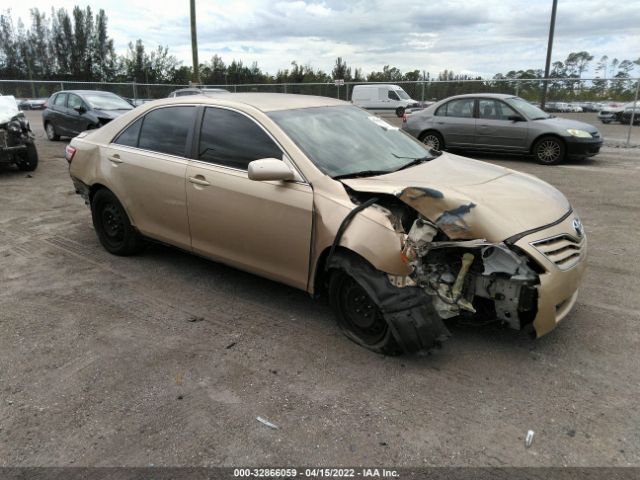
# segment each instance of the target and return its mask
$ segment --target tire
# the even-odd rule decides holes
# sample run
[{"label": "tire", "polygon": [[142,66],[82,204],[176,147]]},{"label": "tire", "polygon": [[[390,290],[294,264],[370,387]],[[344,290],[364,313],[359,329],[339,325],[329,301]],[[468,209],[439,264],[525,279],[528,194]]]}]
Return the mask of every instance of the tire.
[{"label": "tire", "polygon": [[26,151],[17,162],[17,167],[22,171],[33,171],[37,168],[38,164],[38,155],[37,150],[35,144],[31,143],[26,143]]},{"label": "tire", "polygon": [[538,163],[544,165],[556,165],[563,162],[566,151],[564,143],[557,137],[548,136],[538,139],[533,148],[533,153]]},{"label": "tire", "polygon": [[54,125],[50,122],[45,123],[45,131],[47,138],[51,141],[57,141],[61,138],[60,137],[56,132]]},{"label": "tire", "polygon": [[91,208],[93,224],[100,242],[107,251],[112,254],[122,256],[127,256],[132,255],[141,251],[143,245],[141,237],[132,226],[128,217],[123,207],[114,194],[110,191],[106,189],[100,189],[95,194],[91,202]]},{"label": "tire", "polygon": [[378,307],[353,277],[341,270],[332,270],[329,282],[329,300],[338,322],[340,328],[347,338],[361,346],[377,353],[388,355],[400,355],[402,351],[394,337],[390,327]]},{"label": "tire", "polygon": [[419,138],[421,142],[428,146],[432,149],[436,151],[440,151],[444,150],[445,146],[444,141],[442,137],[438,132],[434,131],[427,131],[421,134]]},{"label": "tire", "polygon": [[396,116],[400,118],[404,115],[405,111],[405,107],[397,107],[395,111]]},{"label": "tire", "polygon": [[612,121],[610,120],[602,120],[600,121],[604,124],[608,124]]}]

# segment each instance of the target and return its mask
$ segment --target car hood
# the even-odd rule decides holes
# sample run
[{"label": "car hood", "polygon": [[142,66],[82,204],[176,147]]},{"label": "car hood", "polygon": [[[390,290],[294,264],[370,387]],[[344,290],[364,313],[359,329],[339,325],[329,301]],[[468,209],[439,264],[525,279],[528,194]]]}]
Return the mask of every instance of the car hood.
[{"label": "car hood", "polygon": [[559,129],[577,129],[584,130],[590,133],[598,133],[597,127],[587,123],[579,121],[558,117],[547,118],[547,119],[536,120],[533,122],[540,122]]},{"label": "car hood", "polygon": [[455,155],[444,153],[438,158],[411,168],[380,176],[341,180],[350,188],[359,192],[394,195],[441,228],[452,239],[485,239],[491,242],[499,242],[523,232],[545,226],[558,220],[571,210],[569,203],[562,193],[550,185],[536,177],[505,168]]},{"label": "car hood", "polygon": [[131,111],[133,109],[112,110],[108,110],[94,109],[95,114],[100,118],[109,119],[111,120],[116,118],[126,113]]}]

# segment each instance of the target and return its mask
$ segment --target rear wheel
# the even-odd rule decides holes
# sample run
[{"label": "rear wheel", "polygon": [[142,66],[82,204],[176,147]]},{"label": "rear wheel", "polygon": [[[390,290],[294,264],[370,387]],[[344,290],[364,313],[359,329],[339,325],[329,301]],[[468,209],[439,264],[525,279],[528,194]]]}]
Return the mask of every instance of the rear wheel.
[{"label": "rear wheel", "polygon": [[26,143],[26,151],[22,154],[20,158],[17,162],[17,167],[22,171],[33,171],[37,168],[38,162],[38,155],[36,147],[33,143]]},{"label": "rear wheel", "polygon": [[538,163],[545,165],[555,165],[560,163],[564,160],[565,154],[565,147],[563,142],[559,139],[555,137],[543,137],[538,140],[534,146],[533,151],[534,154]]},{"label": "rear wheel", "polygon": [[107,251],[115,255],[126,256],[134,254],[140,251],[142,247],[142,240],[136,230],[133,228],[125,211],[121,204],[113,193],[106,189],[100,189],[94,196],[91,202],[92,220],[100,242]]},{"label": "rear wheel", "polygon": [[397,117],[401,117],[404,115],[405,111],[405,107],[397,107],[395,111],[395,113]]},{"label": "rear wheel", "polygon": [[401,350],[394,337],[388,324],[379,308],[369,296],[365,290],[353,277],[341,270],[333,270],[329,282],[329,299],[341,329],[348,338],[358,344],[377,353],[392,355],[400,354]]},{"label": "rear wheel", "polygon": [[428,131],[423,133],[420,137],[420,141],[426,145],[433,150],[440,151],[444,149],[444,141],[442,137],[438,132],[432,131]]},{"label": "rear wheel", "polygon": [[45,130],[47,138],[51,141],[57,141],[61,138],[60,137],[56,132],[54,125],[50,122],[47,122],[45,126]]}]

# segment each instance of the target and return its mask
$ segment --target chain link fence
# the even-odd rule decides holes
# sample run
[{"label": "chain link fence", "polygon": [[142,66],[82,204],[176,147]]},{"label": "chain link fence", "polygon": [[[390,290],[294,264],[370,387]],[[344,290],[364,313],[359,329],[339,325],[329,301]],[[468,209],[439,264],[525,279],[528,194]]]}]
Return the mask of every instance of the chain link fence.
[{"label": "chain link fence", "polygon": [[[547,82],[547,102],[626,102],[634,100],[638,78],[614,79],[571,79],[502,79],[480,80],[440,80],[373,82],[368,83],[394,84],[400,86],[416,101],[437,101],[450,96],[468,93],[498,93],[513,94],[533,102],[539,102],[542,94],[543,84]],[[18,98],[47,98],[55,92],[62,90],[100,90],[109,91],[130,99],[151,99],[166,98],[173,90],[189,87],[189,85],[162,84],[85,82],[26,80],[0,80],[0,93]],[[326,96],[349,101],[354,86],[368,82],[345,82],[343,86],[332,83],[282,83],[219,85],[202,85],[203,88],[223,88],[233,92],[264,92],[300,94]]]}]

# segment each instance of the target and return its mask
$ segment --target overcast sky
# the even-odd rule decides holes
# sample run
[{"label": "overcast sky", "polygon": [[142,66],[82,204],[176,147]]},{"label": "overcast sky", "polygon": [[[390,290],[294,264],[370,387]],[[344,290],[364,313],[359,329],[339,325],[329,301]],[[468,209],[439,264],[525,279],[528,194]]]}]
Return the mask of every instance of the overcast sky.
[{"label": "overcast sky", "polygon": [[[445,69],[488,76],[513,69],[544,68],[551,0],[441,0],[437,1],[353,0],[304,0],[282,1],[256,0],[196,0],[197,6],[200,63],[218,53],[226,63],[241,58],[246,64],[257,61],[262,70],[273,74],[279,69],[289,68],[291,60],[330,72],[336,57],[342,56],[351,67],[362,67],[364,74],[390,64],[404,71],[416,69],[425,70],[433,74]],[[570,51],[588,50],[598,60],[603,54],[613,58],[634,60],[640,58],[640,0],[559,0],[553,60],[564,60]],[[124,53],[129,42],[141,38],[147,47],[164,45],[187,66],[191,64],[189,16],[189,1],[112,0],[106,1],[31,0],[23,7],[12,6],[13,17],[27,20],[29,8],[36,7],[48,13],[52,6],[70,9],[75,4],[91,6],[94,11],[103,8],[107,14],[109,31],[119,53]]]}]

